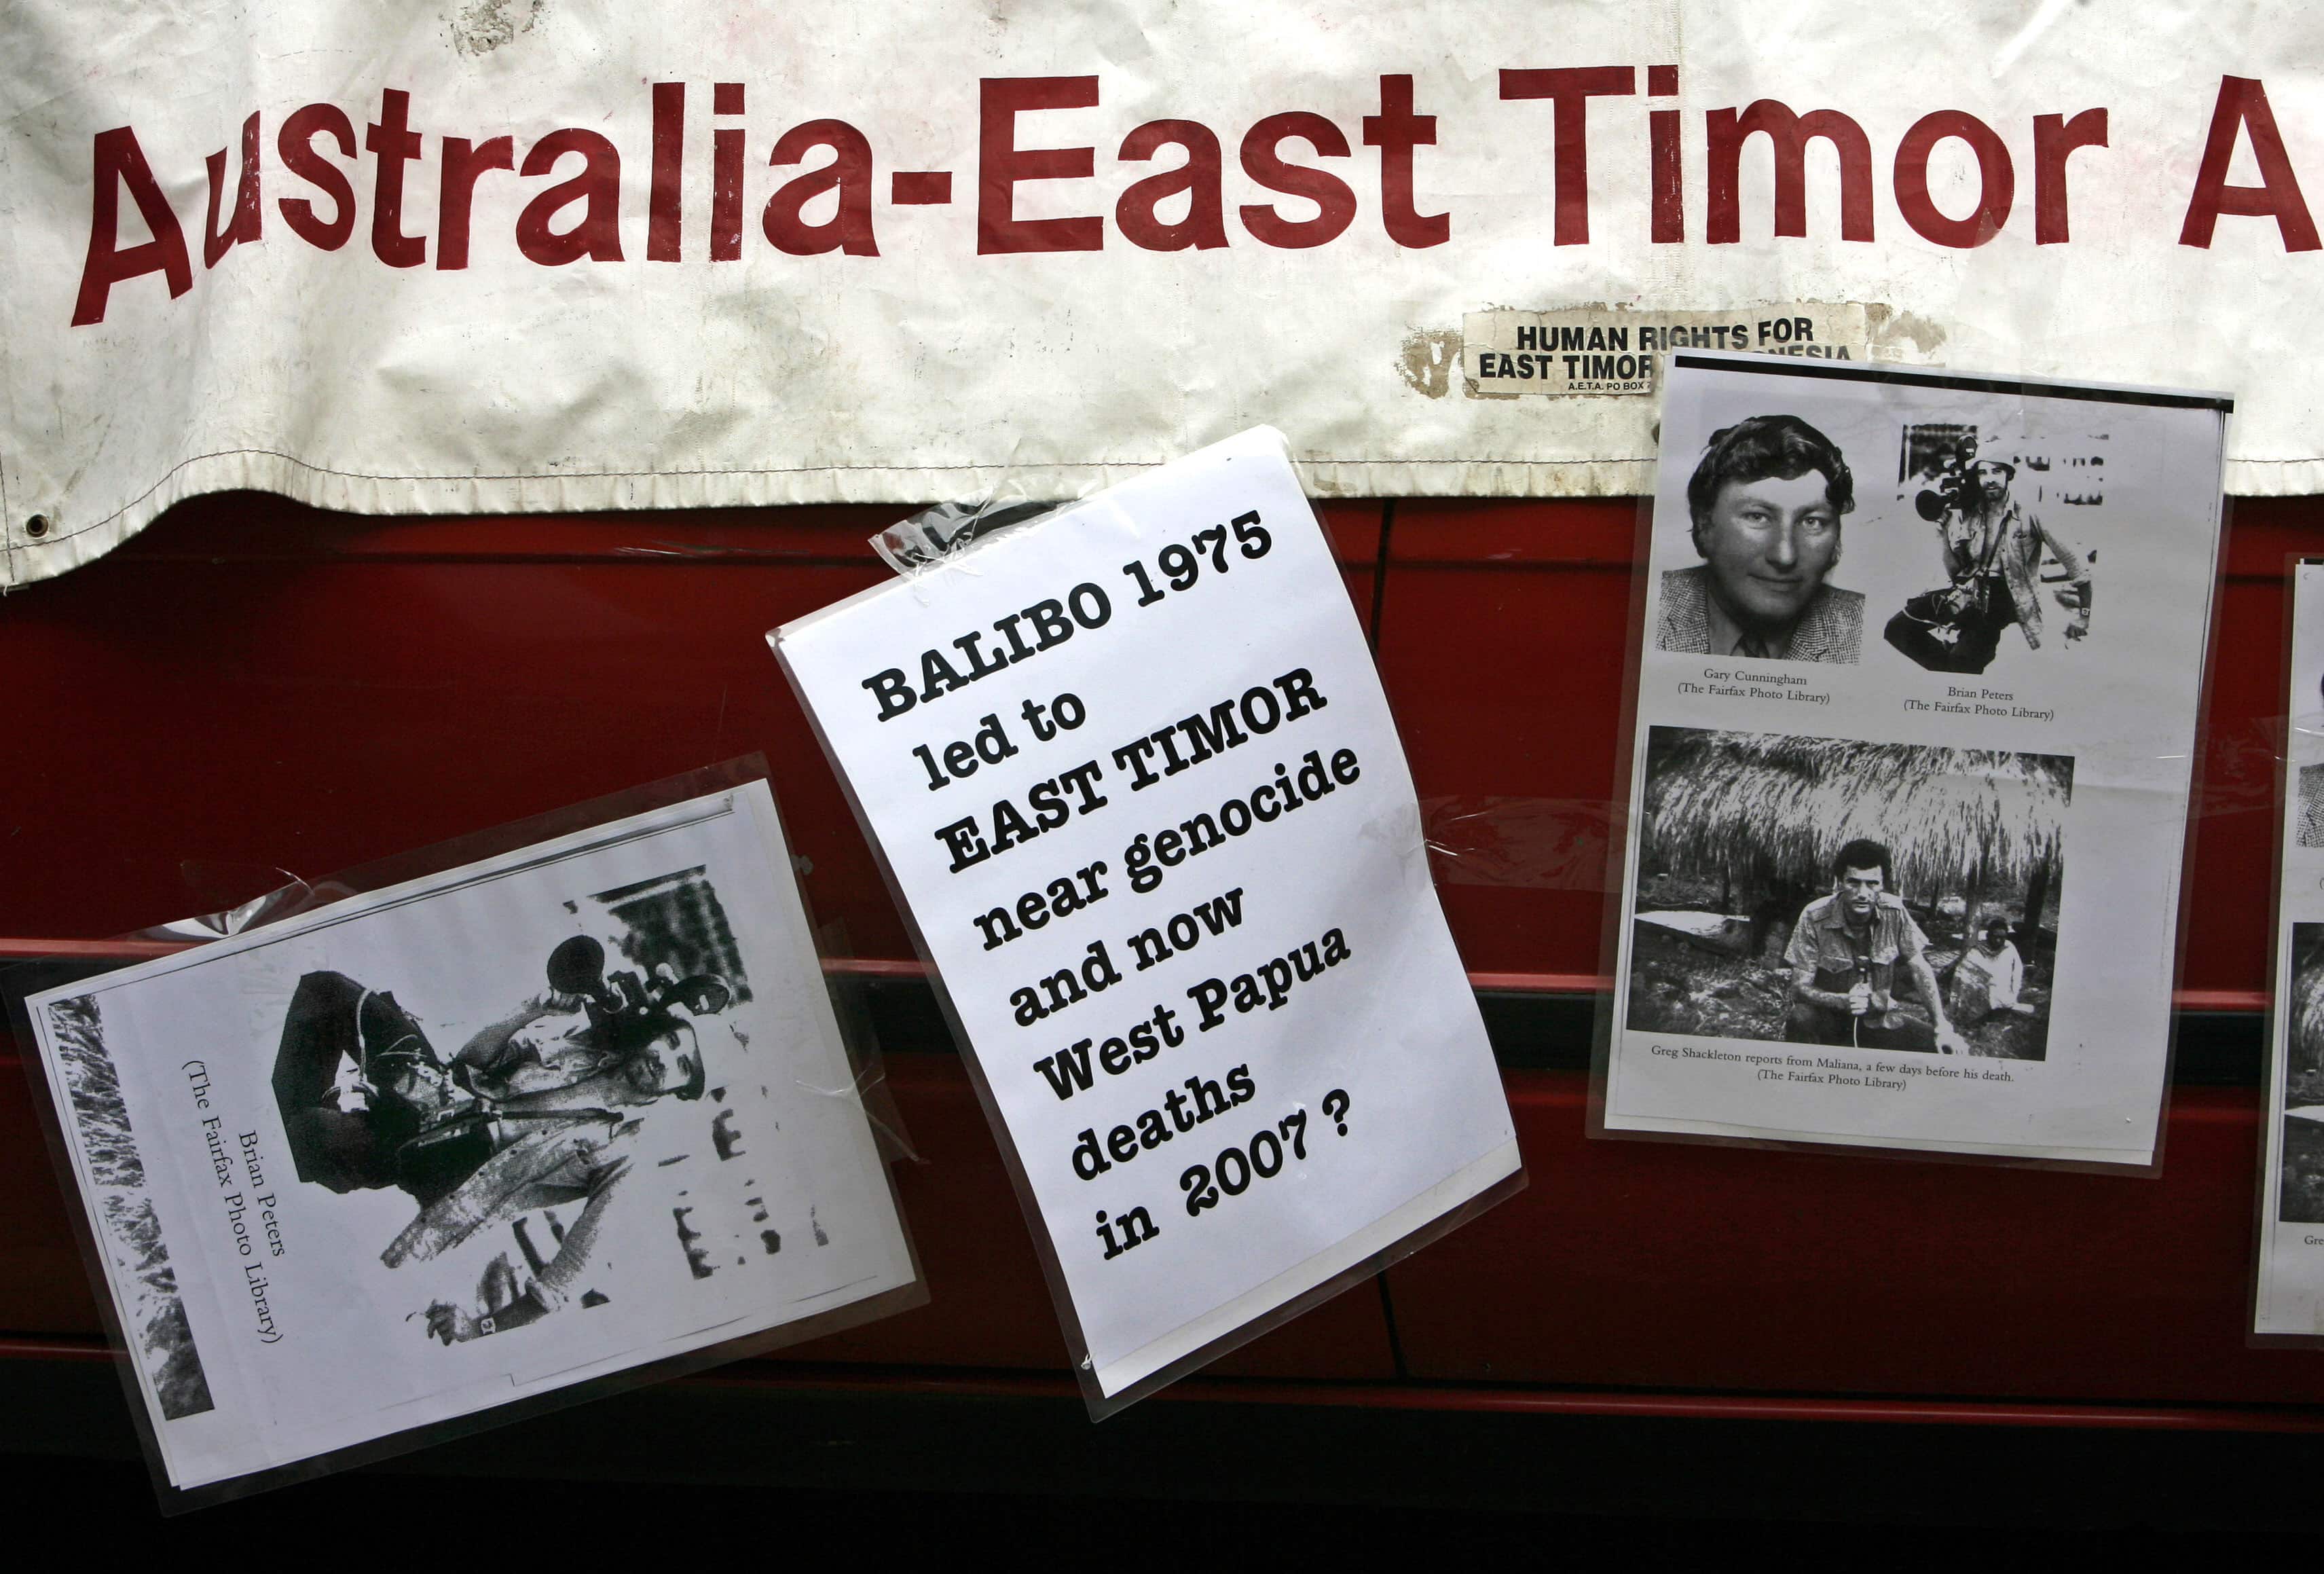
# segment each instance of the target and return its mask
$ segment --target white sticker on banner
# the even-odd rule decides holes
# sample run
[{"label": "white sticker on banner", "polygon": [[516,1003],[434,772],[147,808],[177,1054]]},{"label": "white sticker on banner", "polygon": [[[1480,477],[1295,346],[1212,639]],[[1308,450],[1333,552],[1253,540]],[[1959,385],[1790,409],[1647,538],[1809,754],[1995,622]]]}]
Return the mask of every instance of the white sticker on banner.
[{"label": "white sticker on banner", "polygon": [[1868,313],[1862,305],[1795,304],[1742,308],[1726,311],[1657,311],[1619,307],[1594,307],[1552,310],[1492,310],[1464,314],[1462,362],[1471,396],[1651,395],[1660,388],[1658,371],[1669,356],[1681,350],[1719,348],[1812,358],[1861,361],[1898,358],[1886,344],[1875,346]]},{"label": "white sticker on banner", "polygon": [[2253,1331],[2269,1337],[2324,1339],[2324,561],[2301,562],[2295,571],[2282,826],[2272,1032]]},{"label": "white sticker on banner", "polygon": [[770,794],[761,782],[641,814],[327,906],[312,914],[29,997],[26,1007],[157,1449],[171,1486],[188,1490],[323,1455],[853,1307],[916,1284],[917,1272],[844,1048]]},{"label": "white sticker on banner", "polygon": [[1517,1171],[1513,1126],[1481,1022],[1430,882],[1413,788],[1369,650],[1330,551],[1275,433],[1260,429],[780,630],[773,638],[901,893],[967,1038],[1102,1395],[1117,1395],[1365,1261]]},{"label": "white sticker on banner", "polygon": [[1649,559],[1614,1018],[1602,1091],[1606,1130],[1831,1143],[2140,1167],[2153,1162],[2169,1056],[2181,856],[2220,530],[2219,468],[2227,400],[2208,395],[1689,352],[1672,356]]}]

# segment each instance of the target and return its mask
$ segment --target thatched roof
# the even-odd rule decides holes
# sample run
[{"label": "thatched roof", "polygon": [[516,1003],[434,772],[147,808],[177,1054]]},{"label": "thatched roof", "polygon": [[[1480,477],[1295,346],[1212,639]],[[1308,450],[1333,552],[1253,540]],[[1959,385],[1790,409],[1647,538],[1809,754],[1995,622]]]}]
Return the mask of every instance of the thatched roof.
[{"label": "thatched roof", "polygon": [[2295,924],[2292,962],[2293,971],[2287,1001],[2289,1060],[2293,1071],[2310,1072],[2324,1068],[2324,935],[2318,932],[2319,925]]},{"label": "thatched roof", "polygon": [[2071,787],[2071,759],[1998,752],[1709,731],[1655,729],[1647,793],[1649,849],[1682,873],[1824,884],[1830,860],[1846,841],[1862,836],[1890,847],[1901,890],[1925,901],[1976,884],[2022,884],[2038,864],[2057,856]]}]

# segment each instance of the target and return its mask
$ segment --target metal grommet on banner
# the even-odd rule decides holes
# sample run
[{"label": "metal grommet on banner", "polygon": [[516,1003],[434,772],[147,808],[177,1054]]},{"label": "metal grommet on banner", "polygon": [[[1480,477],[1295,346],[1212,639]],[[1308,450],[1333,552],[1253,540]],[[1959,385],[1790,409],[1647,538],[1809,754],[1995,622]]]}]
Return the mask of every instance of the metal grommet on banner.
[{"label": "metal grommet on banner", "polygon": [[28,517],[23,525],[24,533],[29,539],[37,540],[44,538],[51,531],[51,521],[46,514],[36,514]]}]

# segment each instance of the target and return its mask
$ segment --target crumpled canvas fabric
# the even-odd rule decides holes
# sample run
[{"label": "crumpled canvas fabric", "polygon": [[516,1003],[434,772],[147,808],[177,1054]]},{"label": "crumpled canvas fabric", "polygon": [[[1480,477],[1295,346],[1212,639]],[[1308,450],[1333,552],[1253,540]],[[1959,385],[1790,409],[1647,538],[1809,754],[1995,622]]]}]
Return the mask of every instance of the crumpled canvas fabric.
[{"label": "crumpled canvas fabric", "polygon": [[1280,427],[1315,495],[1567,495],[1644,490],[1658,402],[1641,345],[1731,319],[1743,347],[1801,352],[1766,325],[1845,322],[1851,357],[2224,390],[2237,396],[2227,481],[2238,493],[2324,487],[2316,375],[2301,347],[2321,260],[2301,179],[2324,181],[2324,15],[2290,4],[1943,0],[1908,9],[1711,0],[1183,7],[1157,0],[617,5],[604,0],[16,0],[0,18],[0,586],[32,582],[94,559],[187,495],[250,486],[355,512],[503,512],[960,498],[987,485],[1029,436],[1056,463],[1022,479],[1071,496],[1259,421]]}]

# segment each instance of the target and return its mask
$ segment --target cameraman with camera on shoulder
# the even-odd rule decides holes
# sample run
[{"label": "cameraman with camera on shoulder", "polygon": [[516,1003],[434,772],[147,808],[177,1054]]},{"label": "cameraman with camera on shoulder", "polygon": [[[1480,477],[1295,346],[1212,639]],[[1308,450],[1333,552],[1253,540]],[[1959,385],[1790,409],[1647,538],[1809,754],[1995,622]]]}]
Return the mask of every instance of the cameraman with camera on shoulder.
[{"label": "cameraman with camera on shoulder", "polygon": [[1938,490],[1922,493],[1919,510],[1938,525],[1941,560],[1960,610],[1960,640],[1948,670],[1981,672],[1997,652],[2002,631],[2015,623],[2032,649],[2040,649],[2043,617],[2040,596],[2039,560],[2045,546],[2061,565],[2071,585],[2060,597],[2076,614],[2064,631],[2070,643],[2088,636],[2091,614],[2093,573],[2089,561],[2046,530],[2039,518],[2011,495],[2016,468],[2004,460],[1976,460]]}]

